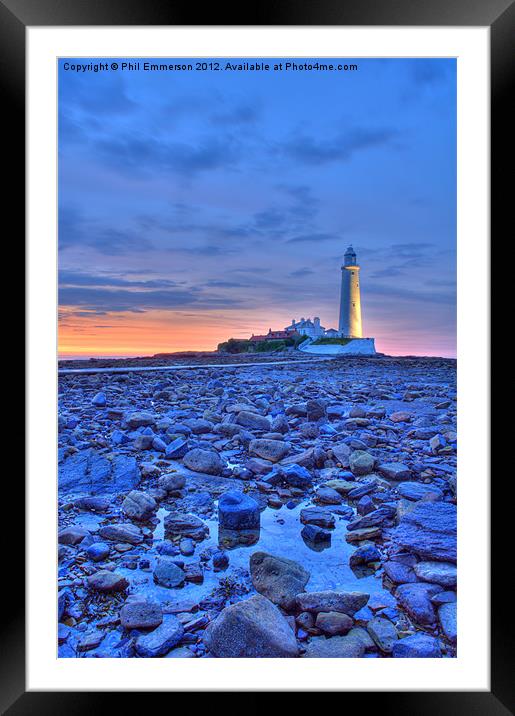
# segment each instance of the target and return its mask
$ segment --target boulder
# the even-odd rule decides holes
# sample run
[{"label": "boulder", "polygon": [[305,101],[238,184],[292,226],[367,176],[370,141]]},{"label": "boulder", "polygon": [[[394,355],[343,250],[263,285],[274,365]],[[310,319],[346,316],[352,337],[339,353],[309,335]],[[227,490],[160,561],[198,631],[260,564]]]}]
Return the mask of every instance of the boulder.
[{"label": "boulder", "polygon": [[337,612],[319,612],[316,617],[315,626],[325,634],[331,636],[347,634],[352,627],[354,622],[352,618],[346,614]]},{"label": "boulder", "polygon": [[111,494],[131,490],[138,485],[140,477],[138,466],[134,457],[121,454],[107,456],[99,453],[93,449],[88,449],[73,454],[67,457],[59,464],[58,472],[59,490],[61,495],[67,492],[98,494]]},{"label": "boulder", "polygon": [[250,442],[249,447],[249,452],[258,457],[274,462],[278,462],[288,454],[290,445],[284,441],[269,439],[255,439]]},{"label": "boulder", "polygon": [[260,513],[259,504],[251,497],[245,493],[233,490],[226,492],[220,497],[218,505],[218,519],[221,527],[232,530],[258,529],[260,525]]},{"label": "boulder", "polygon": [[175,588],[183,584],[185,580],[185,573],[176,563],[175,558],[168,556],[162,556],[158,558],[153,574],[154,582],[168,588]]},{"label": "boulder", "polygon": [[264,552],[255,552],[250,559],[250,571],[253,585],[257,592],[268,598],[274,603],[287,610],[294,606],[296,596],[303,591],[310,577],[310,573],[298,563],[292,560],[268,554]]},{"label": "boulder", "polygon": [[376,461],[374,457],[367,452],[362,450],[357,450],[351,453],[349,460],[350,469],[354,475],[359,476],[366,475],[372,472]]},{"label": "boulder", "polygon": [[128,523],[112,523],[100,528],[98,532],[99,536],[110,541],[129,543],[135,545],[140,544],[143,540],[143,536],[140,529],[135,525]]},{"label": "boulder", "polygon": [[445,637],[455,645],[457,641],[457,602],[447,602],[438,607],[438,619]]},{"label": "boulder", "polygon": [[440,502],[419,502],[403,516],[398,527],[392,531],[391,537],[399,545],[415,553],[425,560],[451,562],[455,563],[457,556],[457,539],[456,508],[455,504]]},{"label": "boulder", "polygon": [[144,426],[149,426],[153,425],[157,421],[154,415],[148,412],[144,411],[136,411],[129,415],[126,420],[127,424],[132,428],[136,428]]},{"label": "boulder", "polygon": [[393,658],[440,658],[442,655],[440,646],[438,640],[431,636],[419,632],[398,640],[393,644],[392,653]]},{"label": "boulder", "polygon": [[296,601],[297,607],[300,611],[316,613],[323,612],[340,612],[352,616],[358,611],[366,605],[369,600],[370,595],[365,593],[357,592],[342,592],[329,591],[312,592],[308,592],[297,595]]},{"label": "boulder", "polygon": [[436,495],[440,500],[443,496],[442,492],[438,487],[428,484],[421,483],[417,482],[407,481],[400,484],[397,489],[399,493],[403,498],[414,501],[417,501],[422,499],[428,495]]},{"label": "boulder", "polygon": [[363,657],[365,651],[365,647],[362,641],[352,636],[337,636],[327,639],[324,637],[314,637],[306,647],[304,658],[359,658]]},{"label": "boulder", "polygon": [[271,430],[271,425],[269,419],[257,413],[245,410],[241,410],[237,415],[236,420],[237,424],[250,430],[255,430],[267,432]]},{"label": "boulder", "polygon": [[209,625],[204,634],[204,643],[213,656],[220,658],[289,658],[298,656],[298,647],[293,630],[279,610],[271,601],[260,595],[254,596],[224,608],[217,618]]},{"label": "boulder", "polygon": [[455,564],[445,562],[427,561],[422,561],[414,566],[414,571],[418,578],[426,582],[434,583],[451,588],[456,587],[457,581],[457,568]]},{"label": "boulder", "polygon": [[190,537],[197,541],[203,540],[209,533],[208,528],[200,518],[192,514],[184,514],[176,512],[169,512],[164,519],[164,527],[165,535],[171,538],[180,537]]},{"label": "boulder", "polygon": [[397,587],[395,595],[400,604],[415,621],[420,624],[426,626],[430,626],[434,624],[436,620],[436,616],[434,607],[431,601],[432,596],[441,591],[441,586],[419,582],[415,583],[403,584]]},{"label": "boulder", "polygon": [[136,652],[140,657],[147,658],[152,658],[161,657],[166,654],[181,641],[184,633],[184,629],[182,624],[176,616],[170,614],[165,616],[161,625],[149,633],[139,636],[135,642],[135,648]]},{"label": "boulder", "polygon": [[122,504],[122,511],[128,518],[140,521],[145,521],[152,517],[157,508],[157,504],[153,497],[141,491],[133,490],[127,496]]},{"label": "boulder", "polygon": [[120,620],[122,627],[128,630],[135,629],[154,629],[162,623],[163,619],[163,615],[161,607],[159,603],[142,597],[127,600],[120,612]]},{"label": "boulder", "polygon": [[129,582],[121,575],[111,571],[105,570],[101,570],[87,577],[86,583],[89,590],[97,591],[106,593],[111,592],[124,591],[129,586]]},{"label": "boulder", "polygon": [[410,480],[412,473],[410,469],[405,465],[401,463],[393,463],[383,463],[378,466],[378,472],[384,477],[390,480],[395,481]]},{"label": "boulder", "polygon": [[194,448],[185,454],[183,461],[184,465],[193,471],[213,475],[220,475],[224,466],[218,454],[212,450],[207,450],[200,448]]},{"label": "boulder", "polygon": [[317,507],[309,507],[301,510],[300,513],[300,520],[302,524],[315,525],[319,527],[332,529],[335,525],[335,517],[327,510]]},{"label": "boulder", "polygon": [[394,645],[398,638],[397,631],[394,625],[387,619],[380,617],[375,617],[367,622],[367,630],[377,646],[384,653],[391,653]]}]

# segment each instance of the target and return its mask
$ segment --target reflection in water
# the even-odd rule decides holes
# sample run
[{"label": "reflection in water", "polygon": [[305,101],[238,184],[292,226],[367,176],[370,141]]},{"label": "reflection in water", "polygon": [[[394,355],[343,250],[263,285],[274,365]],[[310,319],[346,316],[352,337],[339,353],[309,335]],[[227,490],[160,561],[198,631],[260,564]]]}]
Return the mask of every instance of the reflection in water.
[{"label": "reflection in water", "polygon": [[255,545],[259,541],[260,533],[260,529],[246,530],[232,530],[219,526],[218,533],[218,544],[221,549],[233,549],[237,547],[246,547]]},{"label": "reflection in water", "polygon": [[321,552],[331,547],[331,535],[329,534],[327,539],[320,541],[321,540],[314,541],[310,539],[306,535],[302,530],[301,532],[301,536],[305,545],[310,549],[316,552]]}]

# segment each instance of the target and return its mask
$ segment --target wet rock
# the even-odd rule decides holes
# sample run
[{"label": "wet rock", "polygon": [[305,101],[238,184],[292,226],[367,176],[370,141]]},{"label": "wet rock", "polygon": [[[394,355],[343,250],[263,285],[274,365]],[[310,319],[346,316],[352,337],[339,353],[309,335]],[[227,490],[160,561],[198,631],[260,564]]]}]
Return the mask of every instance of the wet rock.
[{"label": "wet rock", "polygon": [[153,446],[154,435],[143,434],[139,434],[141,435],[137,435],[134,441],[134,446],[135,450],[150,450]]},{"label": "wet rock", "polygon": [[442,491],[437,487],[432,485],[416,482],[407,481],[399,485],[397,489],[400,495],[404,498],[409,500],[416,501],[423,499],[428,495],[436,495],[440,500],[443,496]]},{"label": "wet rock", "polygon": [[297,464],[292,464],[280,468],[280,474],[284,480],[288,485],[302,489],[307,489],[311,486],[313,478],[311,473],[307,468]]},{"label": "wet rock", "polygon": [[301,536],[305,542],[316,544],[331,542],[331,532],[327,530],[312,524],[306,524],[301,531]]},{"label": "wet rock", "polygon": [[255,439],[250,442],[249,447],[249,452],[261,458],[274,462],[278,462],[288,454],[289,450],[289,445],[283,441],[266,439]]},{"label": "wet rock", "polygon": [[325,405],[322,401],[316,400],[308,400],[306,403],[306,412],[307,418],[309,422],[315,422],[319,420],[323,419],[327,417]]},{"label": "wet rock", "polygon": [[152,517],[157,508],[157,502],[149,495],[140,491],[132,490],[127,496],[122,504],[122,511],[128,518],[140,521],[144,521]]},{"label": "wet rock", "polygon": [[110,494],[130,490],[138,485],[140,476],[136,461],[133,457],[120,454],[108,457],[98,453],[93,448],[72,454],[65,458],[59,467],[59,489],[61,494],[70,491],[77,493],[84,492],[95,494]]},{"label": "wet rock", "polygon": [[93,406],[98,407],[105,407],[107,402],[106,394],[102,392],[98,392],[93,398],[91,402]]},{"label": "wet rock", "polygon": [[423,583],[412,583],[410,584],[401,584],[396,590],[395,595],[399,602],[411,617],[418,623],[425,626],[430,626],[434,624],[436,620],[436,616],[434,607],[431,601],[431,597],[441,589],[438,585]]},{"label": "wet rock", "polygon": [[180,542],[179,546],[181,554],[185,556],[190,556],[194,554],[195,550],[195,544],[191,538],[183,538]]},{"label": "wet rock", "polygon": [[387,619],[380,617],[375,617],[367,622],[367,629],[370,635],[380,650],[385,653],[391,653],[394,645],[398,638],[397,631],[392,623]]},{"label": "wet rock", "polygon": [[109,556],[110,552],[110,547],[108,544],[101,542],[96,542],[87,547],[86,553],[89,559],[95,562],[98,562],[104,560]]},{"label": "wet rock", "polygon": [[140,544],[143,540],[143,536],[140,529],[135,525],[127,523],[113,523],[100,528],[98,532],[99,536],[110,541],[128,543],[134,545]]},{"label": "wet rock", "polygon": [[236,419],[237,424],[250,430],[255,430],[267,432],[271,430],[271,425],[269,419],[257,413],[244,410],[238,413]]},{"label": "wet rock", "polygon": [[376,461],[374,457],[365,451],[357,450],[352,452],[349,459],[350,468],[353,474],[359,476],[366,475],[372,472]]},{"label": "wet rock", "polygon": [[391,560],[393,561],[387,561],[383,563],[384,572],[389,579],[395,584],[404,584],[418,582],[417,577],[412,567],[397,561]]},{"label": "wet rock", "polygon": [[365,652],[365,648],[362,642],[354,637],[348,636],[337,636],[327,639],[324,637],[314,637],[306,647],[304,658],[361,658]]},{"label": "wet rock", "polygon": [[371,545],[365,545],[358,547],[350,557],[349,562],[351,566],[355,566],[367,564],[373,562],[380,561],[381,557],[379,552],[375,545],[369,544]]},{"label": "wet rock", "polygon": [[456,562],[456,541],[457,537],[456,516],[456,506],[450,503],[436,502],[418,502],[413,509],[404,515],[398,527],[392,531],[392,539],[400,545],[410,550],[426,560]]},{"label": "wet rock", "polygon": [[335,524],[335,518],[330,512],[324,509],[316,507],[310,507],[301,510],[300,515],[300,521],[304,524],[316,525],[316,526],[324,528],[334,528]]},{"label": "wet rock", "polygon": [[340,612],[352,616],[366,605],[369,599],[369,594],[357,592],[318,591],[320,592],[308,592],[297,595],[296,603],[299,610],[303,611],[316,613],[323,612]]},{"label": "wet rock", "polygon": [[405,465],[401,463],[393,463],[381,463],[378,467],[378,472],[384,477],[390,480],[395,481],[410,480],[412,473],[410,469]]},{"label": "wet rock", "polygon": [[415,565],[414,570],[418,578],[424,581],[438,584],[444,587],[455,587],[457,583],[457,568],[455,564],[443,562],[426,562],[422,561]]},{"label": "wet rock", "polygon": [[81,497],[74,501],[74,505],[79,509],[93,512],[97,512],[101,513],[109,510],[111,504],[110,500],[106,498],[100,497],[90,496],[92,497]]},{"label": "wet rock", "polygon": [[86,581],[88,589],[101,592],[111,592],[124,591],[129,586],[129,582],[122,575],[106,570],[101,570],[87,577]]},{"label": "wet rock", "polygon": [[165,454],[166,458],[171,459],[179,459],[184,457],[188,451],[189,447],[187,446],[189,445],[188,440],[181,438],[176,438],[169,443],[165,448]]},{"label": "wet rock", "polygon": [[223,464],[219,456],[216,452],[199,448],[194,448],[184,455],[183,461],[184,465],[193,471],[213,475],[220,475],[223,469]]},{"label": "wet rock", "polygon": [[177,473],[169,473],[162,476],[159,480],[159,487],[167,493],[173,493],[178,492],[185,487],[186,481],[184,475]]},{"label": "wet rock", "polygon": [[164,526],[165,534],[171,538],[178,537],[190,537],[197,541],[203,540],[209,534],[209,530],[201,519],[192,514],[183,514],[176,512],[169,512],[164,519]]},{"label": "wet rock", "polygon": [[403,422],[409,422],[412,418],[412,414],[408,412],[402,411],[397,411],[391,414],[390,414],[389,418],[392,422],[396,423]]},{"label": "wet rock", "polygon": [[319,629],[325,634],[331,636],[347,634],[352,627],[354,622],[352,618],[346,614],[337,612],[321,612],[317,614],[315,625]]},{"label": "wet rock", "polygon": [[298,656],[298,646],[292,629],[277,607],[270,601],[259,594],[223,609],[219,616],[209,625],[204,634],[204,643],[213,656],[220,658],[289,658]]},{"label": "wet rock", "polygon": [[163,615],[161,607],[159,603],[143,597],[138,597],[127,600],[120,612],[120,620],[122,627],[128,630],[135,629],[154,629],[162,623],[163,619]]},{"label": "wet rock", "polygon": [[229,558],[225,552],[221,551],[216,551],[212,557],[213,568],[215,572],[222,571],[226,569],[229,565]]},{"label": "wet rock", "polygon": [[223,494],[219,500],[218,509],[218,517],[220,526],[227,529],[234,530],[255,529],[259,528],[260,522],[260,512],[258,503],[250,496],[238,491],[230,491]]},{"label": "wet rock", "polygon": [[443,632],[445,636],[451,643],[456,644],[457,640],[457,606],[456,602],[447,602],[438,607],[438,618]]},{"label": "wet rock", "polygon": [[282,557],[278,557],[262,552],[255,552],[250,559],[250,571],[253,585],[256,590],[276,604],[287,610],[294,606],[296,596],[303,591],[310,577],[310,573],[297,562]]},{"label": "wet rock", "polygon": [[316,493],[316,501],[325,504],[337,505],[342,503],[342,498],[340,494],[335,490],[329,487],[319,487]]},{"label": "wet rock", "polygon": [[145,658],[151,658],[162,657],[181,641],[184,633],[183,626],[177,617],[170,615],[165,615],[162,624],[148,634],[141,635],[136,639],[135,648],[138,655]]},{"label": "wet rock", "polygon": [[158,558],[154,571],[153,578],[156,583],[168,588],[175,588],[183,584],[185,580],[185,573],[176,563],[175,557],[162,556]]},{"label": "wet rock", "polygon": [[148,412],[142,411],[138,411],[133,413],[128,416],[126,421],[130,428],[136,428],[144,426],[150,426],[155,424],[156,420],[154,415]]},{"label": "wet rock", "polygon": [[61,529],[58,534],[58,543],[66,545],[76,545],[82,542],[85,537],[89,535],[89,531],[85,529],[75,526],[72,526]]},{"label": "wet rock", "polygon": [[440,646],[437,639],[428,635],[420,633],[416,633],[399,640],[393,644],[392,653],[393,658],[438,658],[442,656]]}]

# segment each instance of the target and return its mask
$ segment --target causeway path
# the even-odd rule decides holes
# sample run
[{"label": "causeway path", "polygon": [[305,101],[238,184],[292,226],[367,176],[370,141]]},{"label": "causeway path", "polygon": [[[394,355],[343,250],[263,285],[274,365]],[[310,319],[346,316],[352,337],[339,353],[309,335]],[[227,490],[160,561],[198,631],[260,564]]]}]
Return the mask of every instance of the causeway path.
[{"label": "causeway path", "polygon": [[181,370],[225,368],[241,368],[262,366],[289,365],[304,363],[311,363],[334,360],[335,356],[319,356],[308,358],[299,358],[287,360],[277,361],[238,363],[202,364],[176,365],[154,366],[99,367],[77,368],[58,368],[58,375],[84,374],[107,373],[124,373],[141,372],[172,371]]}]

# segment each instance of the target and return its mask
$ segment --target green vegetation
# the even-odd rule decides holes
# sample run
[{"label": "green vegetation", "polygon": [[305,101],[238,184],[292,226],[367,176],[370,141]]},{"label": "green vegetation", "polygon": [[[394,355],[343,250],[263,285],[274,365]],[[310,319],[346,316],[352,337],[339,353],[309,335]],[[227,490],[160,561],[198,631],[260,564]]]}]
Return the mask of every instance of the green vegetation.
[{"label": "green vegetation", "polygon": [[352,338],[334,337],[321,337],[314,341],[312,345],[325,345],[329,344],[342,345],[346,345],[353,340]]},{"label": "green vegetation", "polygon": [[274,339],[258,342],[254,342],[247,339],[237,339],[231,338],[227,341],[219,344],[217,348],[218,352],[222,352],[234,354],[245,353],[254,353],[277,352],[283,351],[288,348],[296,347],[306,339],[306,336],[294,336],[294,337],[283,339]]}]

